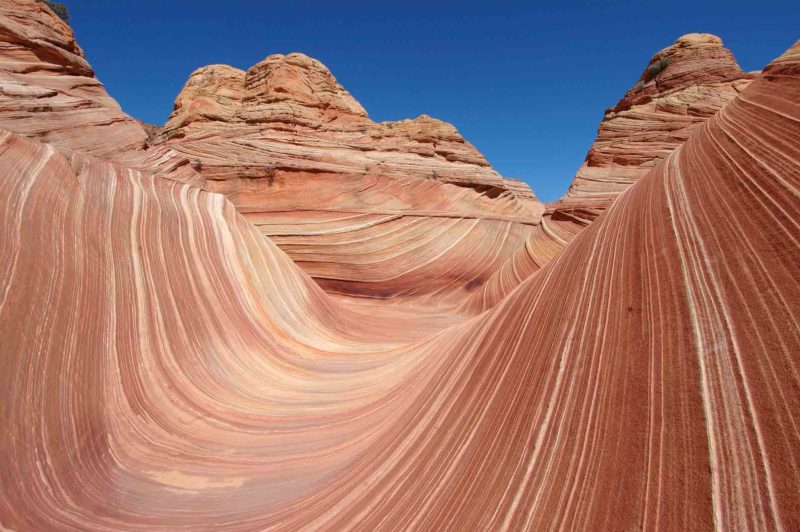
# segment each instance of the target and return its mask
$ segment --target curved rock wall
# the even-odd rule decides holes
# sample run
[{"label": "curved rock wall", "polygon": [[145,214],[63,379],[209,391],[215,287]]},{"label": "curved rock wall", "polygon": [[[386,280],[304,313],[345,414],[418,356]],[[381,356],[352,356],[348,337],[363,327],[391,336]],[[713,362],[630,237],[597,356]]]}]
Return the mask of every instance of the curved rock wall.
[{"label": "curved rock wall", "polygon": [[[523,246],[544,209],[524,182],[500,177],[474,147],[464,140],[452,125],[424,115],[416,119],[376,124],[322,63],[301,54],[271,55],[245,72],[222,64],[203,67],[192,74],[175,101],[175,108],[163,130],[162,144],[188,158],[202,178],[204,189],[225,194],[247,218],[280,246],[329,292],[369,298],[425,298],[428,304],[452,305],[475,291]],[[484,241],[495,242],[496,246],[481,246]]]},{"label": "curved rock wall", "polygon": [[539,269],[560,252],[578,234],[609,208],[619,195],[655,167],[749,85],[754,75],[742,71],[729,50],[724,47],[719,37],[707,34],[688,34],[681,37],[672,45],[654,54],[639,79],[615,106],[607,110],[599,128],[597,137],[564,197],[548,205],[539,223],[524,246],[507,265],[497,271],[480,293],[475,294],[467,306],[473,308],[487,308],[509,293],[520,281]]},{"label": "curved rock wall", "polygon": [[[74,150],[66,137],[49,142],[30,128],[0,132],[0,454],[0,528],[14,530],[396,530],[539,530],[543,529],[800,530],[800,281],[800,41],[630,186],[585,229],[554,247],[549,225],[530,224],[513,194],[479,194],[475,189],[437,180],[365,174],[275,174],[271,197],[243,182],[220,194],[205,190],[214,179],[201,168],[188,172],[179,153],[189,136],[118,153],[109,145],[95,154]],[[336,84],[329,84],[325,102],[365,120]],[[213,89],[212,110],[185,127],[206,126],[229,105]],[[323,211],[298,203],[312,182]],[[208,140],[204,161],[223,154]],[[39,13],[38,3],[20,2],[17,6]],[[270,87],[295,87],[281,76]],[[361,298],[356,290],[385,291]]]}]

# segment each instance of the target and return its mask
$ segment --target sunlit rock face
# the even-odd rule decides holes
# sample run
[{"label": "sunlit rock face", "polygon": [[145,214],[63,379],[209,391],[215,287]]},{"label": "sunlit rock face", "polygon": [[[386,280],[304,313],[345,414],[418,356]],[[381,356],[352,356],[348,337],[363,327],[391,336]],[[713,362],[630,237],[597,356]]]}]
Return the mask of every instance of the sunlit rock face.
[{"label": "sunlit rock face", "polygon": [[618,196],[655,167],[749,85],[754,76],[741,70],[730,51],[724,47],[719,37],[707,34],[689,34],[681,37],[672,45],[654,54],[639,79],[615,106],[607,109],[599,128],[597,137],[564,197],[548,205],[540,223],[514,258],[493,276],[480,293],[474,294],[469,307],[484,308],[496,302],[530,274],[540,268],[560,252],[581,231],[607,210]]},{"label": "sunlit rock face", "polygon": [[[533,195],[527,185],[515,180],[506,180],[492,170],[486,159],[449,124],[425,115],[412,120],[376,123],[369,119],[365,110],[337,81],[323,63],[298,53],[271,55],[245,72],[225,65],[213,65],[201,68],[192,73],[175,102],[175,108],[164,128],[165,135],[174,145],[198,158],[208,179],[224,179],[242,177],[243,172],[253,178],[262,177],[264,164],[271,163],[276,170],[316,172],[426,179],[471,187],[494,197],[503,194],[532,199]],[[214,142],[236,150],[229,154],[218,153],[216,158],[201,149],[208,146],[211,135]]]},{"label": "sunlit rock face", "polygon": [[524,182],[499,176],[480,153],[449,124],[430,117],[376,124],[322,63],[301,54],[272,55],[246,71],[216,64],[194,71],[175,101],[175,109],[161,132],[151,130],[122,112],[94,75],[68,26],[38,1],[25,2],[3,4],[1,31],[9,45],[0,50],[4,87],[0,97],[0,127],[47,142],[60,149],[80,151],[142,171],[225,194],[248,219],[286,251],[329,292],[373,298],[425,299],[446,306],[458,305],[464,294],[475,292],[523,246],[544,209]]},{"label": "sunlit rock face", "polygon": [[680,38],[672,45],[656,53],[638,81],[613,108],[608,109],[599,129],[597,138],[575,178],[564,200],[566,209],[582,200],[587,203],[607,206],[613,198],[649,171],[678,146],[687,140],[694,131],[749,85],[753,76],[742,71],[729,51],[717,36],[706,34],[689,34]]},{"label": "sunlit rock face", "polygon": [[245,71],[222,65],[210,65],[194,71],[175,101],[175,107],[158,141],[186,157],[201,176],[203,189],[225,194],[245,216],[329,292],[371,298],[414,298],[451,306],[479,288],[521,249],[545,210],[524,182],[501,177],[472,145],[465,141],[452,125],[424,115],[412,120],[374,123],[364,109],[319,61],[297,54],[272,55]]},{"label": "sunlit rock face", "polygon": [[[271,193],[256,188],[246,204],[243,187],[220,194],[209,189],[238,179],[215,142],[234,142],[235,108],[253,93],[229,88],[238,71],[219,68],[177,105],[171,121],[203,115],[143,143],[82,150],[67,136],[42,134],[48,121],[93,130],[82,114],[25,111],[26,121],[4,121],[0,133],[0,521],[3,530],[540,530],[545,529],[800,530],[800,282],[800,41],[623,192],[589,225],[534,271],[523,272],[548,240],[538,240],[539,225],[523,220],[522,198],[508,191],[495,196],[441,180],[352,172],[300,172],[291,179],[315,179],[316,195],[305,197],[281,182],[292,172],[277,164]],[[252,97],[258,107],[302,105],[347,116],[346,121],[368,120],[360,106],[313,62],[307,77],[289,75],[298,67],[281,56],[259,69],[281,73]],[[0,27],[52,15],[37,3],[1,1]],[[439,273],[391,275],[410,251],[442,246],[446,248],[416,263]],[[496,273],[470,287],[465,271],[480,271],[489,256],[499,257]],[[377,295],[367,295],[382,264],[390,270]],[[2,65],[28,48],[0,46]],[[348,183],[372,177],[384,196]],[[211,128],[200,165],[194,162],[204,128]],[[461,240],[454,239],[465,223],[475,225]],[[348,279],[326,284],[328,270]],[[334,262],[322,250],[350,257]]]},{"label": "sunlit rock face", "polygon": [[0,126],[6,129],[23,133],[41,140],[100,156],[110,155],[144,146],[146,135],[136,121],[122,112],[116,102],[108,96],[89,65],[70,28],[41,2],[34,0],[21,0],[17,2],[1,2],[0,7],[0,113]]},{"label": "sunlit rock face", "polygon": [[40,140],[62,149],[79,151],[107,160],[125,161],[129,167],[159,172],[164,176],[190,183],[200,182],[199,175],[192,169],[188,160],[166,146],[148,147],[148,137],[155,136],[155,131],[146,131],[142,123],[123,112],[96,77],[68,25],[38,0],[0,1],[0,128]]}]

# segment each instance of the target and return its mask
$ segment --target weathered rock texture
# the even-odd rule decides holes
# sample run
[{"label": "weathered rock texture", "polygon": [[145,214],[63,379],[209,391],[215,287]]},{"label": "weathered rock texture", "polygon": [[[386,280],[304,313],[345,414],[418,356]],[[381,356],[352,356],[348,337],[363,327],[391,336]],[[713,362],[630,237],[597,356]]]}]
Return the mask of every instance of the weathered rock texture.
[{"label": "weathered rock texture", "polygon": [[[93,74],[69,28],[40,2],[2,2],[2,39],[10,44],[0,49],[0,75],[7,80],[0,95],[0,127],[48,142],[62,150],[75,150],[228,196],[247,218],[276,241],[329,291],[377,298],[422,297],[452,306],[465,293],[474,292],[522,247],[544,209],[524,183],[499,176],[477,150],[463,139],[452,125],[426,116],[411,120],[377,124],[321,63],[300,54],[272,55],[246,72],[223,65],[206,66],[193,73],[175,102],[175,111],[161,132],[124,114]],[[483,239],[497,242],[496,249],[479,245]]]},{"label": "weathered rock texture", "polygon": [[146,135],[136,121],[122,112],[116,102],[108,96],[87,62],[68,25],[47,8],[44,3],[34,0],[0,3],[0,127],[73,149],[99,156],[108,156],[144,147]]},{"label": "weathered rock texture", "polygon": [[192,169],[189,161],[164,145],[148,149],[148,140],[158,135],[153,128],[125,114],[96,78],[69,26],[40,1],[34,0],[0,1],[0,128],[43,141],[62,149],[79,151],[108,160],[124,161],[133,168],[160,172],[163,176],[189,183],[201,183],[199,175]]},{"label": "weathered rock texture", "polygon": [[[175,101],[175,108],[163,130],[163,143],[190,160],[203,180],[203,189],[225,194],[246,218],[272,239],[328,291],[351,295],[385,298],[420,296],[451,303],[476,290],[523,246],[544,209],[524,182],[500,177],[474,147],[464,140],[452,125],[427,116],[396,122],[374,123],[356,100],[336,80],[324,64],[300,54],[272,55],[245,72],[225,65],[211,65],[194,71]],[[496,242],[496,246],[481,246],[484,241]]]},{"label": "weathered rock texture", "polygon": [[[263,167],[268,163],[277,170],[361,175],[370,174],[391,177],[428,179],[471,187],[493,197],[503,194],[529,199],[534,197],[527,185],[516,180],[506,180],[494,171],[484,157],[449,124],[424,115],[412,120],[376,123],[369,119],[365,110],[337,81],[323,64],[302,54],[295,53],[287,55],[271,55],[245,72],[225,65],[213,65],[201,68],[193,73],[176,99],[175,108],[163,130],[173,146],[197,158],[203,165],[203,175],[210,180],[263,176]],[[227,147],[231,152],[220,154],[218,145]],[[216,150],[208,154],[208,146],[212,141]]]},{"label": "weathered rock texture", "polygon": [[672,45],[658,52],[653,56],[637,82],[614,107],[607,109],[596,138],[565,197],[547,206],[540,223],[510,261],[494,274],[467,305],[473,308],[488,308],[559,253],[580,232],[606,210],[620,194],[655,167],[749,85],[754,75],[742,71],[730,51],[723,47],[721,38],[708,34],[689,34],[681,37]]},{"label": "weathered rock texture", "polygon": [[605,209],[617,195],[648,172],[676,148],[687,140],[693,132],[749,85],[752,76],[742,71],[729,51],[718,37],[706,34],[689,34],[680,38],[672,45],[656,53],[637,82],[614,107],[607,110],[598,132],[598,136],[576,176],[566,196],[564,210],[580,201],[596,205],[596,209]]},{"label": "weathered rock texture", "polygon": [[[174,176],[137,170],[118,161],[42,141],[42,136],[0,131],[0,454],[0,527],[12,530],[489,530],[596,529],[731,530],[800,530],[800,305],[800,41],[686,141],[623,192],[603,214],[507,296],[476,317],[439,309],[434,298],[409,308],[405,301],[334,296],[326,292],[222,195],[203,190],[205,179],[187,185]],[[490,236],[471,242],[479,255],[499,244]],[[326,101],[351,102],[334,84]],[[284,232],[301,223],[287,212]],[[399,229],[367,241],[392,240]],[[400,255],[410,244],[396,240]],[[341,246],[358,248],[358,238]]]}]

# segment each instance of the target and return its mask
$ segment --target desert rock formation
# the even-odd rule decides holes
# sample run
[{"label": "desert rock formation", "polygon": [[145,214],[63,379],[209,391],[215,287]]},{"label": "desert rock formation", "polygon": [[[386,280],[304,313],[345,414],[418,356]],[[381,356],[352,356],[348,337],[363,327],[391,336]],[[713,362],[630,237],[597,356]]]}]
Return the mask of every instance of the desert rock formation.
[{"label": "desert rock formation", "polygon": [[[487,167],[438,155],[416,156],[398,145],[398,160],[414,161],[411,176],[355,171],[349,154],[330,159],[350,170],[310,171],[300,160],[338,138],[325,125],[240,121],[247,100],[259,120],[289,111],[307,117],[337,115],[348,139],[367,116],[354,99],[308,58],[282,55],[255,70],[280,74],[238,92],[230,88],[237,71],[213,67],[207,81],[190,78],[168,126],[149,147],[124,134],[86,151],[67,134],[69,121],[91,133],[100,121],[89,113],[32,111],[20,97],[18,119],[5,100],[0,142],[0,405],[0,528],[14,530],[539,530],[543,529],[800,530],[800,196],[800,41],[665,154],[653,147],[662,160],[631,182],[600,214],[538,269],[520,280],[521,253],[535,253],[537,223],[522,219],[539,204],[508,187],[495,197],[459,183],[416,176],[426,164]],[[36,21],[51,15],[37,3],[2,1],[0,28],[15,28],[13,45],[0,48],[0,65],[15,65],[35,49]],[[420,264],[438,268],[436,281],[402,270],[397,255],[451,245]],[[282,183],[312,178],[328,211],[298,203],[304,198]],[[271,209],[267,177],[236,175],[255,169],[258,151],[277,166],[272,189],[282,210]],[[313,256],[303,265],[300,254],[322,254],[325,246],[376,262],[359,270],[358,262]],[[249,127],[246,162],[223,157]],[[355,298],[360,282],[395,294]],[[415,297],[404,297],[402,281],[427,287]],[[347,282],[325,285],[324,276],[337,269]],[[388,266],[388,281],[369,278],[380,263]],[[95,112],[104,116],[117,106],[102,97]],[[357,187],[371,178],[386,197]],[[55,80],[33,80],[29,87],[66,86]],[[283,134],[302,137],[293,153]],[[145,131],[123,115],[124,130]],[[314,67],[298,78],[294,62]],[[494,270],[473,291],[464,286]],[[306,91],[306,83],[320,83],[325,92]],[[484,169],[464,171],[482,183]],[[374,220],[395,208],[392,222]],[[65,126],[48,135],[47,121]],[[495,270],[480,263],[496,257]]]},{"label": "desert rock formation", "polygon": [[512,259],[488,279],[482,289],[471,297],[467,306],[480,309],[490,307],[526,278],[562,251],[567,244],[609,207],[618,196],[662,161],[721,109],[748,86],[754,75],[743,72],[719,37],[707,34],[689,34],[681,37],[672,45],[654,54],[638,80],[615,106],[607,109],[596,138],[565,196],[548,206],[540,222]]},{"label": "desert rock formation", "polygon": [[[270,56],[246,71],[216,64],[195,70],[175,100],[175,109],[163,129],[162,143],[189,160],[202,177],[204,189],[225,194],[248,219],[330,292],[368,297],[424,299],[451,306],[475,290],[513,258],[538,223],[544,209],[524,182],[501,177],[472,145],[465,141],[452,125],[424,115],[412,120],[376,123],[320,62],[298,53]],[[496,242],[497,246],[481,246],[486,241]]]},{"label": "desert rock formation", "polygon": [[[184,151],[197,158],[202,163],[207,180],[241,179],[242,175],[259,178],[267,161],[277,170],[363,175],[368,174],[391,177],[429,179],[470,187],[493,196],[504,194],[530,199],[534,196],[527,185],[515,180],[506,180],[497,174],[481,154],[459,134],[453,126],[425,115],[412,120],[376,123],[369,119],[366,111],[337,81],[323,64],[302,54],[294,53],[288,55],[274,54],[245,71],[222,65],[213,65],[201,68],[192,73],[175,102],[175,108],[164,128],[165,135]],[[218,144],[233,150],[226,154],[220,153]],[[213,141],[217,157],[206,147]]]},{"label": "desert rock formation", "polygon": [[610,205],[618,195],[656,166],[723,107],[747,87],[753,76],[741,70],[730,51],[724,47],[720,38],[710,34],[689,34],[681,37],[672,45],[654,54],[638,81],[615,106],[607,110],[595,140],[564,198],[550,207],[547,218],[552,232],[567,243],[573,235],[571,224],[584,225],[593,220]]},{"label": "desert rock formation", "polygon": [[578,203],[578,199],[597,204],[599,209],[606,208],[614,197],[648,172],[677,147],[688,139],[694,131],[749,85],[752,76],[742,71],[729,50],[723,47],[721,39],[709,34],[689,34],[681,37],[674,44],[655,54],[637,82],[613,108],[608,109],[599,129],[597,138],[567,193],[564,203]]},{"label": "desert rock formation", "polygon": [[124,113],[114,99],[109,96],[84,57],[84,53],[77,43],[70,27],[38,0],[0,1],[0,124],[0,128],[43,141],[62,149],[78,151],[111,161],[125,161],[128,166],[149,171],[157,171],[166,177],[194,184],[201,181],[187,159],[165,146],[148,148],[148,139],[154,135],[152,129]]},{"label": "desert rock formation", "polygon": [[108,96],[87,62],[68,25],[37,0],[0,3],[0,75],[0,126],[11,131],[19,131],[44,141],[99,156],[109,156],[144,146],[146,135],[136,121],[122,112],[116,102]]}]

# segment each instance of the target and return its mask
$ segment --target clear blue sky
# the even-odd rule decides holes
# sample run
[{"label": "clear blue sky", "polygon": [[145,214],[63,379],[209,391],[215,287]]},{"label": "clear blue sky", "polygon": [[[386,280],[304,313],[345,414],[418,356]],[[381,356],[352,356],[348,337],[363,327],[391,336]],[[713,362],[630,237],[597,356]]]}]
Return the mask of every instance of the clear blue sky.
[{"label": "clear blue sky", "polygon": [[652,54],[689,31],[719,34],[745,70],[759,69],[800,38],[800,1],[654,2],[576,2],[571,4],[531,2],[365,1],[156,1],[63,0],[69,7],[76,36],[101,81],[129,115],[161,125],[169,115],[175,97],[191,71],[206,64],[223,63],[245,69],[272,53],[302,52],[323,61],[376,120],[394,120],[427,114],[453,123],[503,175],[525,179],[544,202],[557,199],[567,188],[594,137],[605,108],[613,105],[636,80]]}]

